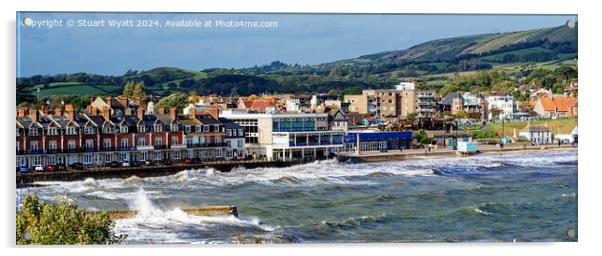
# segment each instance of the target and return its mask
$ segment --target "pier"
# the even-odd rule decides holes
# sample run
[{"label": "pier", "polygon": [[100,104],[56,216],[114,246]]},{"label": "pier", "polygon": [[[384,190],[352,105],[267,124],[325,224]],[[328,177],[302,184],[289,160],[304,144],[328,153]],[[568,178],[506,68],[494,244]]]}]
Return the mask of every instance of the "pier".
[{"label": "pier", "polygon": [[[188,214],[198,216],[227,216],[231,215],[237,217],[238,217],[238,212],[236,206],[207,206],[209,207],[189,208],[182,209],[182,211]],[[125,211],[107,211],[109,218],[113,220],[130,218],[135,216],[139,213],[136,211],[123,210]]]}]

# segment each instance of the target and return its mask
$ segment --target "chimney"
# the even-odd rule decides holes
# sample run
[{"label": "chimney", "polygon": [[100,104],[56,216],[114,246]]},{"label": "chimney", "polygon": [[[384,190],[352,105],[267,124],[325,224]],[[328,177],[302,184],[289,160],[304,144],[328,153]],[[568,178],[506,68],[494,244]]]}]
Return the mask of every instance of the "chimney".
[{"label": "chimney", "polygon": [[219,109],[217,105],[214,104],[210,106],[210,111],[209,111],[212,117],[216,119],[219,119]]},{"label": "chimney", "polygon": [[65,111],[67,114],[69,121],[74,121],[75,116],[75,112],[72,104],[66,104],[65,107]]},{"label": "chimney", "polygon": [[32,121],[37,122],[39,119],[38,114],[38,110],[34,108],[33,108],[29,110],[29,115],[32,120]]},{"label": "chimney", "polygon": [[121,103],[120,104],[126,107],[128,106],[128,98],[125,96],[121,96],[117,98],[119,99],[117,100]]},{"label": "chimney", "polygon": [[91,96],[90,99],[90,103],[91,105],[94,100],[96,98],[93,96]]},{"label": "chimney", "polygon": [[25,117],[28,113],[28,108],[26,107],[22,107],[18,109],[18,117]]},{"label": "chimney", "polygon": [[108,121],[110,118],[110,114],[111,116],[110,109],[106,106],[104,106],[102,111],[103,119],[104,117],[105,121]]},{"label": "chimney", "polygon": [[142,102],[142,98],[139,96],[135,98],[135,105],[139,107],[140,105],[141,107]]},{"label": "chimney", "polygon": [[106,104],[111,105],[112,97],[110,96],[108,96],[105,98]]},{"label": "chimney", "polygon": [[145,111],[144,108],[140,107],[137,110],[137,116],[138,120],[142,120],[144,119],[144,115]]},{"label": "chimney", "polygon": [[133,114],[132,109],[128,107],[128,108],[125,109],[125,115],[128,115],[129,116]]},{"label": "chimney", "polygon": [[159,115],[165,115],[165,108],[163,107],[161,107],[157,110],[159,110]]},{"label": "chimney", "polygon": [[91,105],[91,111],[89,113],[93,116],[97,116],[98,114],[98,109],[96,107],[92,107]]},{"label": "chimney", "polygon": [[54,115],[57,116],[61,116],[63,115],[62,110],[60,106],[56,106],[54,109]]},{"label": "chimney", "polygon": [[177,111],[176,107],[172,107],[171,109],[170,107],[170,116],[172,120],[175,120],[177,116]]},{"label": "chimney", "polygon": [[194,118],[197,116],[196,107],[193,106],[191,109],[191,117]]},{"label": "chimney", "polygon": [[46,104],[42,104],[41,109],[41,110],[44,115],[48,115],[49,110],[49,106]]}]

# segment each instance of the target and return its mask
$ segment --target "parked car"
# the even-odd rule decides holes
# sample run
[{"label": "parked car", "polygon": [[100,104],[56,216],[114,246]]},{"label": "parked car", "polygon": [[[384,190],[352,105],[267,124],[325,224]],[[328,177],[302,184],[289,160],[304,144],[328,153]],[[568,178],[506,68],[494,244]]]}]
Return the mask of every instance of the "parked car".
[{"label": "parked car", "polygon": [[121,166],[124,167],[130,167],[131,166],[129,161],[125,161],[121,163]]},{"label": "parked car", "polygon": [[45,169],[47,171],[55,171],[57,169],[56,165],[47,165]]},{"label": "parked car", "polygon": [[44,169],[45,168],[41,165],[37,165],[34,167],[34,171],[43,171]]},{"label": "parked car", "polygon": [[198,158],[194,158],[190,159],[192,160],[192,164],[200,164],[202,162],[200,158],[196,157]]},{"label": "parked car", "polygon": [[22,173],[25,173],[29,171],[29,167],[28,169],[27,165],[22,165],[18,167],[18,171]]},{"label": "parked car", "polygon": [[72,169],[78,170],[82,170],[84,169],[84,165],[82,163],[76,162],[77,163],[73,163],[69,165],[69,168]]},{"label": "parked car", "polygon": [[192,159],[188,158],[184,158],[186,159],[182,160],[182,163],[185,164],[192,164],[193,163]]},{"label": "parked car", "polygon": [[130,164],[131,167],[140,167],[142,165],[141,161],[131,161]]},{"label": "parked car", "polygon": [[55,165],[56,169],[56,170],[61,171],[67,170],[66,169],[66,167],[64,163],[59,163]]},{"label": "parked car", "polygon": [[119,163],[120,162],[115,161],[111,161],[113,162],[108,163],[108,166],[112,168],[117,168],[121,166]]}]

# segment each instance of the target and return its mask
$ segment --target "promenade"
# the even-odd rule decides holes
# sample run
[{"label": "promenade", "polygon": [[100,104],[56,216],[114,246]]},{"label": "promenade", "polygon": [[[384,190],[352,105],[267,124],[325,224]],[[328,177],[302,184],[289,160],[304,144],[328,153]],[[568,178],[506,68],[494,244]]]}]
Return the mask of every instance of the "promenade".
[{"label": "promenade", "polygon": [[[390,150],[386,152],[374,151],[360,152],[359,156],[356,152],[343,152],[338,154],[338,158],[340,161],[363,162],[395,161],[400,160],[414,159],[422,157],[437,156],[456,156],[456,150],[454,150],[450,147],[439,147],[433,146],[430,151],[427,149],[403,149],[402,151],[396,150]],[[577,145],[565,144],[557,145],[559,144],[537,145],[528,145],[511,143],[509,144],[505,144],[503,148],[496,145],[478,145],[478,154],[505,153],[510,153],[522,151],[543,151],[577,149]]]}]

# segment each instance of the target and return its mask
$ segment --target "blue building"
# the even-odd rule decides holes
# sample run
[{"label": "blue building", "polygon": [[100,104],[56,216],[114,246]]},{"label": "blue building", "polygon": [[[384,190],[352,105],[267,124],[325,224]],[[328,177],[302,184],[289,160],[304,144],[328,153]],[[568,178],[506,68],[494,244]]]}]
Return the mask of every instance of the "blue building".
[{"label": "blue building", "polygon": [[359,135],[360,151],[370,151],[393,150],[399,150],[403,148],[408,149],[412,144],[413,139],[411,131],[405,131],[403,132],[349,132],[344,139],[344,151],[355,151],[356,149],[358,135]]}]

